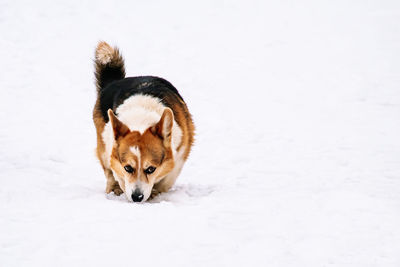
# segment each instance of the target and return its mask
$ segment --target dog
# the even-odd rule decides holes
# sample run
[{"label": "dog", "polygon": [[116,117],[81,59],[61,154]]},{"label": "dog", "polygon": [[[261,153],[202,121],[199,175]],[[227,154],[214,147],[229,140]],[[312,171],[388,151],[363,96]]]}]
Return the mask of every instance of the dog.
[{"label": "dog", "polygon": [[95,51],[95,78],[97,93],[97,99],[93,111],[93,119],[97,134],[97,145],[96,154],[104,171],[106,178],[106,194],[113,192],[117,195],[124,193],[129,202],[144,202],[150,198],[162,192],[167,192],[174,184],[181,171],[183,166],[189,155],[194,141],[194,126],[191,115],[183,99],[175,87],[165,79],[153,76],[125,77],[125,71],[124,60],[118,48],[112,47],[105,42],[99,42]]}]

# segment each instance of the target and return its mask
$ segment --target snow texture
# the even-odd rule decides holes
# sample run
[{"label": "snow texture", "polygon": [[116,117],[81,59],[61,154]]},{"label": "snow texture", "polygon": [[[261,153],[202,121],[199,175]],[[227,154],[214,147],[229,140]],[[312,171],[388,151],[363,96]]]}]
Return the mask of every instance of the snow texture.
[{"label": "snow texture", "polygon": [[[400,1],[308,1],[114,1],[4,1],[0,2],[0,122],[0,266],[307,266],[400,267]],[[95,131],[91,118],[95,95],[93,68],[94,48],[100,39],[120,47],[125,58],[128,75],[156,75],[168,79],[179,89],[193,115],[197,128],[197,140],[192,153],[173,189],[142,205],[129,203],[122,197],[104,194],[105,178],[94,155]]]}]

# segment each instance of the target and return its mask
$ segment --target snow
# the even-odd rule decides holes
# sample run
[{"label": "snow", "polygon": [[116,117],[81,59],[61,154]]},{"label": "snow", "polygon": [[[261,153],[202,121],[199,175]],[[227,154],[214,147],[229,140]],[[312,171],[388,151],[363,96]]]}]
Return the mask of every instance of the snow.
[{"label": "snow", "polygon": [[[0,122],[0,266],[7,266],[271,266],[400,266],[400,1],[365,1],[155,1],[19,1],[0,1]],[[91,117],[95,96],[92,60],[98,40],[105,40],[120,47],[125,58],[128,75],[158,75],[171,81],[180,91],[192,112],[197,129],[196,145],[173,190],[143,205],[128,203],[124,198],[105,194],[105,178],[94,154],[95,132]]]}]

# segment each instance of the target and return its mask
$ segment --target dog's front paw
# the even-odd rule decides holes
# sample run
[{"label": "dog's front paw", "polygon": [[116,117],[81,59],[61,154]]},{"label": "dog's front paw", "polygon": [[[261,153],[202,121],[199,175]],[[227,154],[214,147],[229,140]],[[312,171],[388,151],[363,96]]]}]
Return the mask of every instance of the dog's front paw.
[{"label": "dog's front paw", "polygon": [[107,195],[108,194],[112,192],[114,192],[114,194],[118,196],[122,194],[123,192],[123,190],[122,190],[117,182],[111,184],[107,184],[106,191]]},{"label": "dog's front paw", "polygon": [[150,196],[149,199],[153,199],[155,197],[159,194],[161,193],[157,190],[153,188]]},{"label": "dog's front paw", "polygon": [[114,188],[113,190],[114,194],[118,196],[122,194],[123,193],[122,189],[118,188]]},{"label": "dog's front paw", "polygon": [[120,185],[116,185],[113,189],[114,194],[118,196],[122,194],[123,192],[123,190],[118,186]]},{"label": "dog's front paw", "polygon": [[105,191],[107,195],[108,194],[110,193],[114,190],[112,189],[114,188],[110,187],[107,186]]}]

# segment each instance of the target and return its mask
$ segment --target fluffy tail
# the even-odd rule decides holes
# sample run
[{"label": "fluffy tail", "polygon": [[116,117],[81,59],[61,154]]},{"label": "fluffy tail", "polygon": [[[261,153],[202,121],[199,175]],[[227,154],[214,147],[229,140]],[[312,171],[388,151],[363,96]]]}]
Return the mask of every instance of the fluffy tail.
[{"label": "fluffy tail", "polygon": [[97,46],[95,53],[95,70],[96,86],[98,94],[107,84],[113,81],[125,78],[125,73],[124,60],[117,47],[114,48],[105,42],[101,41]]}]

